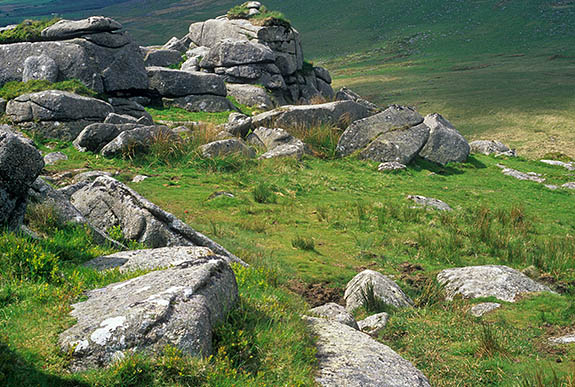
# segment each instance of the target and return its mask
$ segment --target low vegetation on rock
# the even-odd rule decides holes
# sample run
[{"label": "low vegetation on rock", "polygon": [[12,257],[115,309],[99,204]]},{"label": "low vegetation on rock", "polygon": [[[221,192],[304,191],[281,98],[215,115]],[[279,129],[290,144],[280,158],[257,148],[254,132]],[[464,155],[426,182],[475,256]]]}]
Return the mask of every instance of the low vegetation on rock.
[{"label": "low vegetation on rock", "polygon": [[44,29],[54,24],[61,19],[56,18],[48,20],[26,20],[15,26],[6,30],[0,32],[0,44],[6,44],[24,42],[34,42],[43,40],[41,33]]}]

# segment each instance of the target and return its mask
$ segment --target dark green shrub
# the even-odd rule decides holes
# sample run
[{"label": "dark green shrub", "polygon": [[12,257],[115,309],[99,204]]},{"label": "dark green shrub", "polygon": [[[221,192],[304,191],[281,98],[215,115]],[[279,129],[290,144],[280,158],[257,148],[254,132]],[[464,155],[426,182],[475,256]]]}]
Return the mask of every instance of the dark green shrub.
[{"label": "dark green shrub", "polygon": [[275,194],[269,185],[264,183],[260,183],[253,189],[253,194],[254,200],[258,203],[263,203],[261,204],[270,203],[275,203],[277,199]]}]

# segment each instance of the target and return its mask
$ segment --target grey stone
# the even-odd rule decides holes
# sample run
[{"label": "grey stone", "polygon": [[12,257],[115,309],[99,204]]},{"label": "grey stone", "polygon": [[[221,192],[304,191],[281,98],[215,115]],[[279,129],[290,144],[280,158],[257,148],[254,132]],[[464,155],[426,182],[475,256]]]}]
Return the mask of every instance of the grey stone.
[{"label": "grey stone", "polygon": [[174,50],[178,51],[181,55],[185,53],[189,46],[189,42],[187,38],[180,39],[176,37],[172,37],[167,43],[162,46],[162,49],[167,50]]},{"label": "grey stone", "polygon": [[245,3],[246,8],[251,9],[260,9],[262,5],[260,2],[254,1],[249,1]]},{"label": "grey stone", "polygon": [[226,86],[228,96],[234,97],[238,103],[245,105],[255,107],[266,110],[272,109],[274,105],[273,101],[264,88],[257,86],[245,84],[232,84],[228,83]]},{"label": "grey stone", "polygon": [[519,180],[532,181],[537,183],[541,183],[545,182],[545,178],[543,178],[541,174],[536,173],[532,172],[524,173],[514,169],[505,166],[497,163],[497,167],[501,168],[504,175],[510,176],[515,178]]},{"label": "grey stone", "polygon": [[134,117],[127,115],[122,115],[114,113],[110,113],[106,118],[104,121],[104,124],[123,124],[136,123],[138,120]]},{"label": "grey stone", "polygon": [[150,88],[165,97],[182,97],[190,95],[206,94],[226,96],[226,91],[225,84],[221,78],[216,75],[199,72],[192,72],[168,69],[160,67],[148,67],[147,70],[150,84]]},{"label": "grey stone", "polygon": [[327,83],[321,79],[317,79],[317,89],[321,96],[325,98],[326,100],[330,101],[335,99],[335,93],[332,87]]},{"label": "grey stone", "polygon": [[353,316],[342,306],[335,303],[328,303],[311,309],[307,312],[312,316],[319,317],[334,321],[348,326],[355,329],[359,329],[358,324]]},{"label": "grey stone", "polygon": [[575,182],[569,182],[564,184],[560,187],[567,189],[573,189],[571,190],[575,189]]},{"label": "grey stone", "polygon": [[540,162],[544,163],[549,165],[562,167],[570,171],[574,171],[575,169],[575,164],[572,162],[564,162],[556,160],[540,160]]},{"label": "grey stone", "polygon": [[61,334],[59,341],[62,351],[72,354],[71,369],[77,371],[98,367],[103,367],[136,351],[153,355],[158,354],[168,345],[175,347],[187,355],[198,356],[209,356],[212,352],[212,329],[223,321],[238,299],[238,290],[233,272],[225,260],[214,257],[192,260],[172,268],[154,272],[126,281],[88,292],[87,300],[73,305],[72,315],[78,323]]},{"label": "grey stone", "polygon": [[386,326],[389,319],[389,314],[384,312],[372,315],[358,322],[359,329],[363,332],[372,335],[377,335],[384,330]]},{"label": "grey stone", "polygon": [[328,70],[322,67],[314,67],[314,70],[316,77],[330,84],[332,83],[332,79],[330,74]]},{"label": "grey stone", "polygon": [[486,155],[499,155],[503,154],[506,155],[515,156],[515,152],[501,142],[492,140],[477,140],[479,141],[474,141],[469,144],[470,145],[471,153],[478,153]]},{"label": "grey stone", "polygon": [[58,78],[58,65],[53,59],[45,55],[41,55],[39,56],[30,56],[24,61],[24,65],[22,77],[22,82],[27,82],[33,80],[45,80],[51,82],[56,82]]},{"label": "grey stone", "polygon": [[[347,128],[340,138],[336,150],[338,156],[343,157],[351,154],[366,147],[373,141],[383,134],[390,133],[397,131],[404,131],[412,127],[422,124],[424,119],[421,115],[411,108],[396,105],[392,105],[383,112],[373,115],[368,113],[364,119],[356,120]],[[368,112],[371,111],[364,106],[356,103]],[[399,161],[391,159],[381,161]],[[353,101],[343,101],[347,103]]]},{"label": "grey stone", "polygon": [[266,152],[259,157],[259,159],[286,158],[295,158],[301,160],[306,151],[304,144],[300,142],[301,143],[287,144],[280,145]]},{"label": "grey stone", "polygon": [[108,100],[108,101],[113,107],[116,114],[127,116],[130,116],[136,119],[138,124],[145,125],[153,125],[153,118],[145,109],[140,103],[132,99],[120,98],[113,97]]},{"label": "grey stone", "polygon": [[230,139],[220,140],[203,145],[199,148],[201,153],[203,157],[210,158],[227,156],[234,155],[240,155],[246,157],[251,158],[255,157],[255,151],[244,143],[241,139],[234,138]]},{"label": "grey stone", "polygon": [[[56,62],[58,69],[58,81],[77,79],[87,86],[99,93],[131,92],[148,89],[148,80],[139,46],[124,33],[122,34],[114,34],[114,40],[124,39],[127,43],[119,47],[108,47],[104,45],[99,45],[103,39],[96,39],[97,35],[90,35],[90,41],[86,38],[80,38],[57,42],[20,43],[0,45],[0,61],[3,65],[0,69],[0,86],[10,81],[22,81],[25,61],[28,57],[45,55],[51,58]],[[109,40],[110,36],[105,34],[105,40]]]},{"label": "grey stone", "polygon": [[120,134],[120,131],[117,124],[96,123],[86,126],[73,142],[75,148],[82,152],[90,151],[93,152],[98,152],[106,145]]},{"label": "grey stone", "polygon": [[424,124],[420,124],[406,129],[398,129],[381,134],[377,139],[372,142],[363,150],[358,154],[361,159],[371,160],[379,162],[390,162],[394,161],[405,165],[410,163],[414,159],[425,144],[429,137],[429,128]]},{"label": "grey stone", "polygon": [[337,101],[350,100],[358,103],[362,105],[371,110],[374,114],[381,112],[382,109],[378,106],[370,102],[359,95],[350,89],[343,87],[336,93],[335,98]]},{"label": "grey stone", "polygon": [[566,335],[558,337],[552,337],[547,340],[553,344],[574,344],[575,342],[575,334],[568,334],[570,335]]},{"label": "grey stone", "polygon": [[68,156],[65,154],[61,152],[51,152],[53,153],[46,154],[44,157],[44,161],[45,165],[53,165],[59,162],[60,161],[64,161],[68,160]]},{"label": "grey stone", "polygon": [[152,247],[191,246],[202,246],[210,248],[214,253],[224,256],[228,260],[246,265],[240,259],[215,242],[193,229],[171,214],[161,209],[122,183],[108,176],[100,176],[88,185],[77,191],[71,197],[71,202],[84,216],[100,229],[106,231],[113,226],[120,226],[125,238],[129,240],[134,240]]},{"label": "grey stone", "polygon": [[88,172],[83,172],[78,174],[74,176],[73,181],[73,183],[88,182],[92,182],[98,178],[98,177],[105,176],[112,177],[112,174],[110,172],[102,171],[86,171]]},{"label": "grey stone", "polygon": [[346,310],[352,311],[362,306],[365,293],[371,285],[375,297],[379,299],[386,304],[390,305],[397,308],[411,307],[413,302],[401,289],[395,282],[386,276],[378,272],[371,270],[366,270],[356,275],[347,285],[344,295],[346,303]]},{"label": "grey stone", "polygon": [[164,67],[168,67],[178,65],[182,60],[182,54],[180,51],[168,49],[148,49],[143,46],[142,50],[144,54],[144,64],[148,67],[155,66]]},{"label": "grey stone", "polygon": [[149,176],[143,175],[136,175],[132,180],[133,183],[140,183],[144,181],[149,178]]},{"label": "grey stone", "polygon": [[188,96],[171,99],[169,98],[163,98],[163,104],[166,106],[173,106],[181,108],[191,112],[208,112],[210,113],[236,110],[235,106],[225,97],[214,95],[188,95]]},{"label": "grey stone", "polygon": [[71,223],[83,225],[90,229],[92,236],[97,243],[110,246],[123,250],[125,246],[110,238],[101,230],[88,221],[71,203],[68,197],[63,193],[55,189],[46,182],[42,178],[38,177],[34,182],[28,191],[29,195],[29,201],[37,204],[46,205],[52,207],[62,223]]},{"label": "grey stone", "polygon": [[268,150],[271,150],[281,145],[292,144],[303,144],[300,140],[292,136],[290,133],[283,129],[279,128],[271,128],[259,127],[252,132],[249,137],[247,141],[251,141],[255,144],[260,144]]},{"label": "grey stone", "polygon": [[110,18],[99,16],[94,16],[86,19],[78,20],[61,20],[45,29],[41,33],[42,37],[54,40],[59,40],[68,39],[76,37],[80,37],[84,35],[105,32],[112,32],[122,29],[122,25],[114,20]]},{"label": "grey stone", "polygon": [[0,98],[0,115],[1,115],[5,114],[6,110],[7,100],[3,99],[5,98]]},{"label": "grey stone", "polygon": [[10,229],[17,230],[22,223],[26,209],[27,198],[29,189],[44,167],[44,162],[42,157],[38,150],[27,142],[23,140],[12,131],[10,127],[4,125],[0,127],[0,226],[6,226]]},{"label": "grey stone", "polygon": [[452,162],[465,162],[469,156],[470,150],[470,146],[463,136],[459,133],[451,123],[439,114],[435,113],[425,117],[424,123],[430,130],[429,138],[424,146],[419,153],[421,157],[432,162],[442,165]]},{"label": "grey stone", "polygon": [[317,340],[317,356],[319,364],[319,369],[316,381],[319,385],[328,387],[337,386],[355,387],[382,386],[407,387],[426,387],[430,386],[428,379],[409,362],[385,345],[376,341],[366,334],[340,323],[324,319],[307,317],[305,318]]},{"label": "grey stone", "polygon": [[208,259],[217,257],[209,248],[205,247],[189,246],[181,247],[177,246],[142,250],[124,251],[96,258],[89,261],[83,265],[101,271],[113,269],[117,269],[121,272],[127,272],[139,270],[149,270],[164,269],[180,265],[189,261],[195,261],[199,259]]},{"label": "grey stone", "polygon": [[381,163],[378,167],[378,171],[382,172],[385,171],[391,171],[402,170],[407,168],[407,166],[398,162],[393,161],[391,162],[387,162]]},{"label": "grey stone", "polygon": [[123,131],[101,149],[100,153],[105,157],[113,157],[122,155],[133,154],[140,152],[146,152],[151,143],[159,139],[173,141],[177,140],[177,136],[166,126],[143,126],[135,129]]},{"label": "grey stone", "polygon": [[414,202],[421,207],[430,207],[442,211],[452,211],[452,208],[446,203],[440,200],[434,198],[430,198],[418,195],[410,195],[406,198]]},{"label": "grey stone", "polygon": [[206,56],[204,56],[200,63],[200,67],[205,68],[228,67],[248,64],[265,63],[273,63],[275,60],[275,56],[272,50],[268,47],[259,43],[243,40],[223,39],[212,47]]},{"label": "grey stone", "polygon": [[482,303],[474,305],[470,310],[470,314],[471,314],[476,317],[480,317],[497,309],[501,307],[501,304],[488,302],[489,303]]},{"label": "grey stone", "polygon": [[550,288],[534,281],[522,273],[506,266],[487,265],[481,266],[464,267],[444,270],[438,274],[437,278],[439,282],[445,286],[447,298],[449,301],[458,294],[466,298],[494,297],[500,300],[508,302],[515,302],[518,296],[526,293],[537,292],[552,292]]},{"label": "grey stone", "polygon": [[[56,127],[46,130],[41,127],[37,130],[44,131],[44,135],[51,136],[64,140],[73,140],[88,123],[102,121],[114,110],[111,105],[103,101],[94,98],[86,97],[63,91],[49,90],[35,93],[22,95],[8,102],[6,113],[15,123],[22,123],[29,122],[33,124],[37,122],[46,122]],[[64,124],[59,130],[57,122],[62,122]],[[68,126],[64,123],[72,123]]]}]

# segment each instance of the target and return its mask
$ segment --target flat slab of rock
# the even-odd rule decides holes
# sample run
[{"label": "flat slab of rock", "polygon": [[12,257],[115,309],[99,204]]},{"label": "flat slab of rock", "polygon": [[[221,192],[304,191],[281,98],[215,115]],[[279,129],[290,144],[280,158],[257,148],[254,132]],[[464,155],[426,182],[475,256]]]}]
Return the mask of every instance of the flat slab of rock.
[{"label": "flat slab of rock", "polygon": [[111,32],[122,29],[122,25],[116,21],[110,18],[99,16],[94,16],[86,19],[78,20],[61,20],[51,26],[48,27],[41,32],[42,37],[54,40],[68,39],[94,33]]},{"label": "flat slab of rock", "polygon": [[212,353],[212,328],[225,318],[227,312],[233,308],[238,298],[238,290],[233,271],[224,259],[216,258],[191,260],[173,268],[154,272],[129,280],[91,291],[87,294],[88,300],[73,305],[72,315],[78,322],[60,335],[60,344],[63,352],[72,352],[72,369],[76,371],[105,366],[135,351],[152,354],[161,353],[167,344],[176,347],[185,354],[195,356],[206,356]]},{"label": "flat slab of rock", "polygon": [[351,311],[363,306],[363,296],[370,285],[373,287],[374,296],[386,304],[390,305],[397,308],[410,307],[413,305],[413,301],[409,298],[395,282],[388,277],[378,272],[371,270],[366,270],[356,275],[347,285],[344,296],[346,303],[346,310]]},{"label": "flat slab of rock", "polygon": [[226,97],[214,95],[187,95],[189,96],[174,98],[163,98],[162,101],[165,106],[175,106],[191,112],[205,112],[212,113],[216,112],[233,111],[237,109]]},{"label": "flat slab of rock", "polygon": [[470,154],[470,147],[468,143],[465,139],[449,121],[439,114],[435,113],[425,117],[424,124],[430,128],[429,138],[424,146],[419,153],[421,157],[427,160],[441,165],[445,165],[450,162],[465,162]]},{"label": "flat slab of rock", "polygon": [[359,329],[363,332],[372,335],[376,335],[383,330],[386,326],[389,319],[389,314],[384,312],[383,313],[379,313],[368,317],[358,322]]},{"label": "flat slab of rock", "polygon": [[559,337],[553,337],[548,339],[551,343],[556,344],[575,344],[575,334],[569,334],[571,335],[567,335]]},{"label": "flat slab of rock", "polygon": [[537,183],[541,183],[545,182],[545,178],[543,178],[541,174],[536,173],[532,172],[525,173],[505,166],[497,163],[497,167],[501,168],[504,175],[510,176],[520,180],[528,181],[532,181]]},{"label": "flat slab of rock", "polygon": [[517,296],[527,293],[538,292],[548,292],[555,293],[548,287],[536,282],[522,273],[507,266],[487,265],[485,266],[478,266],[464,267],[444,270],[438,274],[437,278],[439,282],[445,286],[446,295],[448,300],[452,300],[456,295],[460,295],[464,298],[494,297],[500,300],[508,302],[515,302]]},{"label": "flat slab of rock", "polygon": [[150,89],[157,92],[162,96],[171,98],[176,97],[184,97],[190,95],[201,95],[206,94],[226,97],[226,89],[224,81],[218,75],[199,72],[194,72],[184,71],[152,66],[146,68],[149,79]]},{"label": "flat slab of rock", "polygon": [[501,304],[497,303],[479,303],[481,304],[474,305],[470,310],[470,314],[476,317],[480,317],[497,309],[501,307]]},{"label": "flat slab of rock", "polygon": [[515,151],[510,149],[509,147],[498,141],[492,140],[478,140],[470,143],[471,153],[477,153],[487,155],[497,155],[495,156],[503,155],[515,157],[516,156]]},{"label": "flat slab of rock", "polygon": [[274,63],[276,59],[274,52],[270,48],[263,44],[251,41],[231,39],[223,39],[211,48],[206,56],[204,56],[200,63],[200,67],[205,68],[229,67],[248,64],[265,63]]},{"label": "flat slab of rock", "polygon": [[119,252],[111,255],[99,257],[86,262],[85,266],[93,268],[100,271],[118,268],[122,272],[126,272],[138,270],[146,270],[163,269],[179,265],[185,262],[203,259],[215,258],[216,256],[209,248],[205,247],[190,246],[184,247],[178,246],[143,250],[125,251]]},{"label": "flat slab of rock", "polygon": [[144,56],[144,62],[147,67],[154,66],[167,67],[179,64],[182,60],[182,55],[180,51],[169,49],[150,49],[142,48]]},{"label": "flat slab of rock", "polygon": [[571,171],[575,170],[575,166],[573,162],[564,162],[556,160],[539,160],[543,163],[554,166],[559,166]]},{"label": "flat slab of rock", "polygon": [[321,306],[316,307],[309,310],[308,313],[313,316],[323,318],[341,323],[355,329],[359,329],[358,324],[353,316],[342,306],[335,303],[328,303]]},{"label": "flat slab of rock", "polygon": [[[424,119],[421,115],[411,108],[395,105],[393,105],[384,111],[360,120],[354,120],[352,124],[347,128],[340,138],[337,145],[336,152],[339,157],[344,157],[364,148],[382,134],[399,130],[404,130],[423,123]],[[396,160],[387,160],[391,162]],[[417,151],[421,148],[422,144]]]},{"label": "flat slab of rock", "polygon": [[415,202],[418,206],[423,207],[428,207],[443,211],[453,211],[453,209],[446,203],[438,199],[425,197],[418,195],[408,195],[407,199]]},{"label": "flat slab of rock", "polygon": [[155,205],[124,184],[108,176],[101,176],[71,194],[71,202],[92,224],[96,225],[99,229],[107,231],[110,227],[120,226],[125,238],[129,240],[134,240],[152,247],[193,246],[201,246],[210,248],[215,254],[222,255],[231,261],[246,265],[243,261],[215,242],[193,229],[173,215]]},{"label": "flat slab of rock", "polygon": [[425,387],[430,386],[428,379],[408,361],[403,358],[387,346],[374,340],[368,335],[346,325],[324,319],[307,317],[305,318],[317,340],[317,356],[319,363],[319,371],[316,380],[319,385],[329,387],[337,386],[360,387],[392,386],[397,387]]},{"label": "flat slab of rock", "polygon": [[260,156],[259,159],[286,158],[293,158],[301,160],[306,151],[305,145],[302,142],[294,144],[288,144],[280,145],[268,151]]},{"label": "flat slab of rock", "polygon": [[428,140],[430,131],[428,127],[424,124],[420,124],[415,126],[404,129],[396,129],[382,134],[373,141],[364,149],[358,154],[361,159],[383,162],[397,162],[405,165],[411,162],[417,155]]},{"label": "flat slab of rock", "polygon": [[383,172],[387,171],[391,171],[402,170],[407,168],[407,166],[398,162],[393,161],[391,162],[387,162],[381,163],[378,167],[378,171]]},{"label": "flat slab of rock", "polygon": [[203,145],[199,149],[203,156],[209,158],[220,157],[234,155],[240,155],[246,157],[251,158],[255,157],[255,151],[251,148],[245,144],[243,140],[235,138],[220,140],[216,141]]}]

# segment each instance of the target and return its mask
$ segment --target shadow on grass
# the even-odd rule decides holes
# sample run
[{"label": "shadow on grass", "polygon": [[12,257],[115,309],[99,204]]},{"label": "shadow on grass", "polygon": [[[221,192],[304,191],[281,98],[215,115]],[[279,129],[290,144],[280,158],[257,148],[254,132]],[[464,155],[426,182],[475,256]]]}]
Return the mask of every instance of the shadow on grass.
[{"label": "shadow on grass", "polygon": [[29,386],[59,386],[89,387],[89,384],[74,380],[68,380],[46,373],[39,369],[12,350],[4,343],[0,342],[0,385],[7,386],[18,386],[22,387]]},{"label": "shadow on grass", "polygon": [[419,157],[416,158],[411,165],[412,170],[418,171],[426,170],[443,176],[460,175],[466,173],[465,169],[482,169],[487,167],[484,163],[478,160],[474,156],[469,156],[467,162],[463,164],[451,164],[444,166],[425,160]]}]

